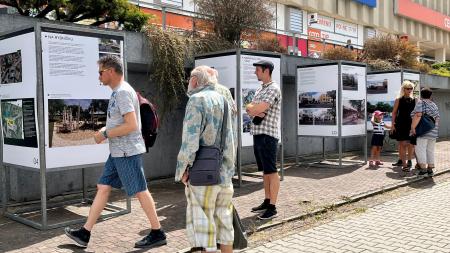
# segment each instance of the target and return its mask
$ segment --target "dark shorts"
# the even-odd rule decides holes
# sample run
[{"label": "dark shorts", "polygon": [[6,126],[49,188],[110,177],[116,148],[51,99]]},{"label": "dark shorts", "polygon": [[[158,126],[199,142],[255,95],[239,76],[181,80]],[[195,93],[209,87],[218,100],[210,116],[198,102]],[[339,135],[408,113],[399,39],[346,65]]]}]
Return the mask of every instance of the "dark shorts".
[{"label": "dark shorts", "polygon": [[254,152],[258,168],[259,171],[263,171],[264,174],[270,174],[277,173],[276,160],[278,141],[278,139],[271,136],[262,134],[263,135],[254,135],[253,138],[254,148]]},{"label": "dark shorts", "polygon": [[371,145],[374,146],[378,146],[382,147],[383,146],[384,136],[385,135],[377,134],[373,134],[372,136]]},{"label": "dark shorts", "polygon": [[147,189],[147,184],[144,173],[142,165],[142,159],[140,154],[128,157],[113,157],[109,156],[106,162],[103,173],[98,182],[98,184],[107,185],[117,189],[124,188],[128,196],[132,196]]}]

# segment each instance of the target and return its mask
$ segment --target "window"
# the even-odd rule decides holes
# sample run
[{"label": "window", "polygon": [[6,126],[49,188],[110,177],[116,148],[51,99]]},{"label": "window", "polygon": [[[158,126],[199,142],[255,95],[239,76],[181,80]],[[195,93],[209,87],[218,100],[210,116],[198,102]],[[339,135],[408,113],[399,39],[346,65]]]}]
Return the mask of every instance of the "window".
[{"label": "window", "polygon": [[304,32],[303,31],[303,13],[301,10],[293,8],[289,8],[289,30],[292,31],[300,33]]}]

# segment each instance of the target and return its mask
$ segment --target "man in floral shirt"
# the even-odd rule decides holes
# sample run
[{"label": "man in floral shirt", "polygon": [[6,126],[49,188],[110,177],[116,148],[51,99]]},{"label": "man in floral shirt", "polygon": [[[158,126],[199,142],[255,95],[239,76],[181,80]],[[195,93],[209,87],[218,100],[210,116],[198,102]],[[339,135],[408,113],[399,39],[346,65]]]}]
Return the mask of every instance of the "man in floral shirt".
[{"label": "man in floral shirt", "polygon": [[[194,186],[189,183],[189,174],[188,170],[193,164],[197,152],[200,146],[212,146],[217,138],[221,138],[221,130],[224,114],[224,104],[228,101],[214,88],[215,82],[211,81],[211,76],[208,72],[209,66],[198,66],[191,73],[188,91],[189,98],[183,123],[182,143],[178,156],[175,181],[181,181],[186,185],[185,192],[187,200],[186,223],[187,236],[192,246],[208,252],[216,252],[218,243],[222,252],[231,252],[234,239],[233,220],[233,207],[231,202],[233,191],[232,178],[235,170],[236,146],[234,140],[235,133],[232,126],[232,117],[228,117],[226,124],[226,138],[223,153],[223,163],[220,171],[221,183],[217,185],[207,186]],[[230,107],[227,115],[232,115]]]}]

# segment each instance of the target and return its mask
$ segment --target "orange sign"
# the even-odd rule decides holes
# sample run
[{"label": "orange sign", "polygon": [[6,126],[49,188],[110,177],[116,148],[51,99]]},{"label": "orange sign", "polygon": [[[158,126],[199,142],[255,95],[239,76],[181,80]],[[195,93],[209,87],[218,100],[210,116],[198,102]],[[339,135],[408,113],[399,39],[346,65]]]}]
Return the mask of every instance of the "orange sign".
[{"label": "orange sign", "polygon": [[450,16],[447,16],[441,13],[414,2],[411,0],[396,0],[395,11],[396,14],[433,26],[434,26],[447,31],[450,31]]}]

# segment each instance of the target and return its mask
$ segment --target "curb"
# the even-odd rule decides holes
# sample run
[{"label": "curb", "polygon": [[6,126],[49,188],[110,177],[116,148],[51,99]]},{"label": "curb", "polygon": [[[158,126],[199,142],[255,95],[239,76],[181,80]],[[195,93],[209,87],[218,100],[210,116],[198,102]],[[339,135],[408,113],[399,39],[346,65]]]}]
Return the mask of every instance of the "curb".
[{"label": "curb", "polygon": [[[401,182],[394,184],[389,185],[370,191],[354,195],[355,196],[350,197],[345,200],[335,202],[325,207],[320,208],[308,213],[301,214],[288,217],[276,222],[269,224],[259,226],[255,231],[248,231],[247,234],[249,236],[257,232],[262,231],[285,224],[289,222],[300,220],[320,214],[323,214],[334,208],[357,202],[364,199],[386,192],[410,185],[410,184],[426,180],[429,177],[425,177],[421,178],[417,177],[412,179],[405,179]],[[450,169],[446,169],[435,173],[433,177],[435,177],[450,172]],[[187,248],[177,251],[177,253],[186,253],[190,252],[190,248]]]}]

